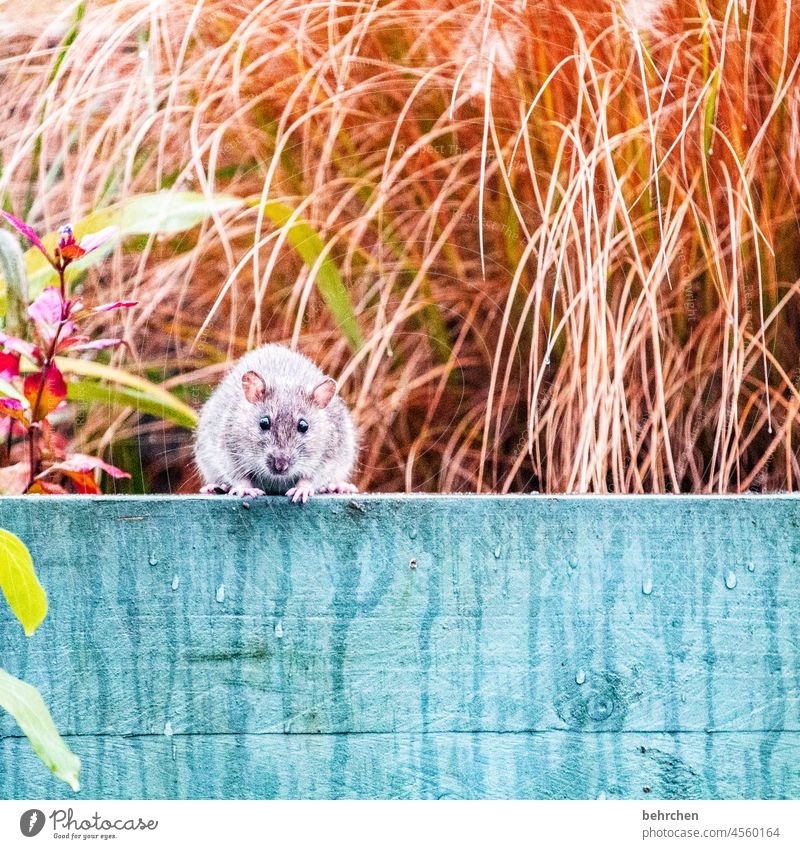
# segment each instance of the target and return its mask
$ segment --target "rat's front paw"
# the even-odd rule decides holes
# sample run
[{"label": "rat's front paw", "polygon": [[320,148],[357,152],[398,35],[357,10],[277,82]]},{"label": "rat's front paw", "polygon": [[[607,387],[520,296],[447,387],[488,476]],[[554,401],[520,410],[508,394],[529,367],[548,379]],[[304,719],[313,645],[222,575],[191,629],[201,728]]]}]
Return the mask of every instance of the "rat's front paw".
[{"label": "rat's front paw", "polygon": [[296,503],[299,501],[304,503],[313,495],[315,491],[311,483],[304,481],[299,481],[297,485],[289,489],[286,493],[287,497],[291,499],[292,503]]},{"label": "rat's front paw", "polygon": [[200,490],[200,494],[227,494],[231,488],[224,484],[209,484],[204,486]]},{"label": "rat's front paw", "polygon": [[324,486],[320,491],[321,493],[344,494],[354,494],[358,492],[358,487],[349,482],[343,481]]},{"label": "rat's front paw", "polygon": [[241,497],[256,497],[265,495],[265,491],[254,487],[242,486],[235,486],[228,491],[230,495]]}]

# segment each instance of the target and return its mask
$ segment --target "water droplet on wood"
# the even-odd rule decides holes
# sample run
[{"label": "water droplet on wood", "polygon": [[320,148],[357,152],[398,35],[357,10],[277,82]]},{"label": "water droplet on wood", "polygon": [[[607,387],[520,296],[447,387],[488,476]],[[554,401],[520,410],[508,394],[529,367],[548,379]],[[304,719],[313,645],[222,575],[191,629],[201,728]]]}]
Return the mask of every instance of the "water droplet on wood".
[{"label": "water droplet on wood", "polygon": [[180,583],[180,579],[179,575],[175,574],[173,578],[171,584],[171,589],[174,591],[178,589]]},{"label": "water droplet on wood", "polygon": [[648,577],[643,581],[642,586],[642,593],[647,596],[651,595],[653,588],[653,584],[652,579]]},{"label": "water droplet on wood", "polygon": [[725,584],[728,589],[734,589],[737,584],[737,578],[734,572],[729,570],[725,576]]},{"label": "water droplet on wood", "polygon": [[583,669],[579,669],[576,674],[575,679],[576,684],[581,685],[585,683],[586,677],[585,671]]},{"label": "water droplet on wood", "polygon": [[224,602],[225,595],[225,591],[224,584],[221,584],[218,588],[216,592],[216,602],[220,603]]}]

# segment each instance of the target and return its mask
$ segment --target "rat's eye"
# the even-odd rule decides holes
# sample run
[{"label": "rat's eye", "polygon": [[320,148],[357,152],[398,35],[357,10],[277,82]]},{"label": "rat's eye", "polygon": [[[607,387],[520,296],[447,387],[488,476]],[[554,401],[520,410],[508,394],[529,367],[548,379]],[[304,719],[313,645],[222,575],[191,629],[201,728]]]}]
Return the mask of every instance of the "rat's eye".
[{"label": "rat's eye", "polygon": [[260,428],[264,431],[268,431],[271,427],[272,422],[270,416],[265,416],[260,419],[259,424]]},{"label": "rat's eye", "polygon": [[299,419],[297,426],[297,430],[301,433],[306,433],[309,428],[309,423],[304,419]]}]

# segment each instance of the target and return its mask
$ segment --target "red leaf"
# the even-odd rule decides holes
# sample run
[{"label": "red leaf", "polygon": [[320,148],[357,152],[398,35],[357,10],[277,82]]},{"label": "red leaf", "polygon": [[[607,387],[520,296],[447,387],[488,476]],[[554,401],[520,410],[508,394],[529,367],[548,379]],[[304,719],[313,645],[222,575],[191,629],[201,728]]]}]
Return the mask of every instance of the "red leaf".
[{"label": "red leaf", "polygon": [[48,260],[52,265],[52,261],[37,233],[29,226],[9,213],[5,211],[0,210],[0,212],[13,227],[35,245]]},{"label": "red leaf", "polygon": [[52,495],[69,495],[68,491],[63,487],[57,484],[47,481],[37,480],[27,489],[27,494]]},{"label": "red leaf", "polygon": [[43,362],[41,352],[37,346],[25,340],[0,332],[0,345],[7,351],[20,354],[30,361],[39,363]]},{"label": "red leaf", "polygon": [[22,423],[27,427],[29,424],[28,414],[29,412],[19,400],[5,397],[0,397],[0,415],[9,417]]},{"label": "red leaf", "polygon": [[19,354],[13,353],[6,353],[0,352],[0,378],[7,381],[19,376],[19,362],[20,358]]},{"label": "red leaf", "polygon": [[79,344],[89,341],[90,337],[83,335],[78,336],[60,337],[56,349],[56,353],[61,353],[66,350],[73,348]]},{"label": "red leaf", "polygon": [[58,250],[63,258],[70,261],[77,259],[85,255],[86,251],[76,243],[68,244],[69,245],[59,246]]},{"label": "red leaf", "polygon": [[46,418],[40,423],[43,445],[43,455],[45,454],[52,459],[53,462],[61,461],[66,458],[69,442],[68,438],[55,429]]},{"label": "red leaf", "polygon": [[62,470],[64,474],[72,480],[75,486],[76,492],[80,494],[100,494],[101,490],[91,472],[83,472],[66,470]]},{"label": "red leaf", "polygon": [[[61,373],[54,362],[50,364],[46,381],[42,371],[26,376],[23,386],[23,392],[31,407],[31,413],[33,421],[39,421],[47,416],[56,409],[66,396],[67,386]],[[37,406],[37,396],[39,400]]]}]

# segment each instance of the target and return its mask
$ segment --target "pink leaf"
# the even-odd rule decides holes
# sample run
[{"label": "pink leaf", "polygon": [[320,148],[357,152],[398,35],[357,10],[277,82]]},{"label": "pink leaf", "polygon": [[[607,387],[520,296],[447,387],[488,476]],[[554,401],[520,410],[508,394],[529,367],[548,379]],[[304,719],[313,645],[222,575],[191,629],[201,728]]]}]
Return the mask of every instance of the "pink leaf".
[{"label": "pink leaf", "polygon": [[42,356],[38,347],[31,343],[19,338],[0,332],[0,346],[9,352],[20,354],[30,361],[40,363],[42,360]]},{"label": "pink leaf", "polygon": [[0,212],[13,227],[35,245],[48,260],[52,265],[52,261],[40,238],[32,228],[6,211],[0,209]]},{"label": "pink leaf", "polygon": [[0,352],[0,376],[3,380],[10,381],[14,378],[19,376],[19,366],[20,356],[16,353],[6,353]]},{"label": "pink leaf", "polygon": [[81,474],[90,472],[96,469],[101,469],[114,478],[130,478],[130,474],[127,473],[114,466],[107,463],[101,459],[93,456],[80,454],[73,454],[64,461],[51,466],[47,472],[58,471],[66,473],[76,473]]},{"label": "pink leaf", "polygon": [[138,305],[138,301],[117,301],[119,302],[110,303],[90,308],[87,312],[87,314],[94,314],[109,311],[120,308],[129,308]]},{"label": "pink leaf", "polygon": [[36,322],[57,323],[61,320],[64,307],[64,303],[58,288],[54,287],[46,287],[28,308],[28,315]]},{"label": "pink leaf", "polygon": [[86,255],[100,247],[108,241],[116,236],[119,231],[119,227],[115,226],[109,226],[95,233],[86,235],[80,242],[80,247]]},{"label": "pink leaf", "polygon": [[25,463],[19,463],[0,469],[0,494],[5,495],[19,495],[24,493],[26,488],[29,476],[29,465],[26,461]]},{"label": "pink leaf", "polygon": [[[47,287],[28,308],[28,314],[34,322],[38,335],[45,346],[50,346],[62,320],[62,315],[69,315],[69,309],[63,300],[59,289],[52,287]],[[75,327],[73,321],[65,321],[60,331],[67,336],[74,331]]]}]

